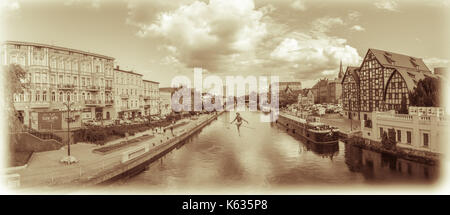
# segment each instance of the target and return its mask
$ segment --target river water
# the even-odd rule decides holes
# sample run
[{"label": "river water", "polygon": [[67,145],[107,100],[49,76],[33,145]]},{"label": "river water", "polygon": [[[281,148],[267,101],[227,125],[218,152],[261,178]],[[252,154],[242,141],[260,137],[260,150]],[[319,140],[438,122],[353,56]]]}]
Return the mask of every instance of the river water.
[{"label": "river water", "polygon": [[250,124],[244,124],[239,133],[235,126],[229,124],[234,113],[224,113],[215,121],[187,140],[181,145],[157,161],[149,165],[147,170],[136,175],[116,182],[111,185],[115,190],[119,190],[163,193],[168,192],[199,191],[203,190],[215,192],[220,192],[246,190],[258,190],[269,191],[281,188],[298,188],[313,185],[323,185],[332,186],[345,185],[349,186],[371,184],[429,184],[437,180],[439,167],[422,164],[354,147],[341,142],[331,146],[326,147],[306,142],[286,131],[286,129],[274,123],[260,122],[261,112],[242,112],[241,114]]}]

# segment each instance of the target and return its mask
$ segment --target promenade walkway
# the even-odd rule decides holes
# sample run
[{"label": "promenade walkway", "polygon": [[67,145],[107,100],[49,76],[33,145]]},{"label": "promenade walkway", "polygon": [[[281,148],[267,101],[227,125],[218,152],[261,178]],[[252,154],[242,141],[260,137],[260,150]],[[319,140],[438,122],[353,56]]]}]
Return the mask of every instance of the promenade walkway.
[{"label": "promenade walkway", "polygon": [[[142,136],[146,134],[155,136],[149,140],[144,141],[136,145],[128,146],[116,151],[103,155],[92,153],[93,149],[101,147],[93,144],[81,143],[71,145],[71,154],[77,158],[79,162],[71,165],[63,164],[59,162],[61,158],[67,155],[67,147],[58,150],[34,153],[28,164],[27,168],[12,173],[19,173],[21,177],[21,188],[18,189],[54,187],[56,185],[65,184],[88,179],[105,170],[121,163],[122,153],[135,147],[149,143],[151,147],[150,152],[154,148],[175,137],[168,128],[165,133],[154,133],[150,130],[144,132],[138,133],[133,136],[128,137],[129,140]],[[174,128],[174,135],[176,136],[184,131],[191,129],[201,122],[205,121],[211,117],[211,115],[201,115],[197,120],[190,120],[187,124]],[[107,143],[107,145],[117,144],[127,139],[121,138]],[[180,120],[177,124],[182,123]]]}]

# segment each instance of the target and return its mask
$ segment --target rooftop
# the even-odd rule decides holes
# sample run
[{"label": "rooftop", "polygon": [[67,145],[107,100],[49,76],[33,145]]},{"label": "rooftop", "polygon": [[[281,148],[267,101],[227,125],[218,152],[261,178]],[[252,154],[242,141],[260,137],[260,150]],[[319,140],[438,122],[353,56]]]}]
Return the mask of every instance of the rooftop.
[{"label": "rooftop", "polygon": [[41,47],[50,48],[52,49],[64,51],[76,53],[86,55],[97,56],[95,57],[103,58],[111,60],[115,60],[113,59],[115,58],[107,56],[80,50],[63,47],[45,44],[32,42],[16,41],[5,41],[1,44],[14,45],[21,45],[30,46]]}]

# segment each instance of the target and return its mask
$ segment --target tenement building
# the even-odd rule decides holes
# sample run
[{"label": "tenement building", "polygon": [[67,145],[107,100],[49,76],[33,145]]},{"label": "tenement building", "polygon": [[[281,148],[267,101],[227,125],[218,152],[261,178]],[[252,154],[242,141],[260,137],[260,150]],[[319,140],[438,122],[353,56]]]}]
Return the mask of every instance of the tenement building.
[{"label": "tenement building", "polygon": [[139,116],[143,116],[143,107],[144,105],[141,92],[143,83],[142,78],[143,74],[135,73],[136,72],[120,69],[119,65],[114,68],[115,88],[115,96],[116,94],[115,103],[115,108],[116,114],[115,118],[122,119],[132,119]]},{"label": "tenement building", "polygon": [[12,41],[7,41],[2,44],[1,51],[1,60],[3,65],[14,64],[20,65],[26,72],[26,80],[31,86],[20,94],[14,95],[14,106],[18,112],[24,124],[37,129],[37,123],[41,118],[39,113],[53,112],[60,113],[66,110],[64,103],[70,102],[73,103],[71,107],[74,115],[72,116],[76,121],[92,119],[108,119],[112,117],[113,107],[113,93],[112,89],[113,79],[113,68],[114,58],[84,51],[50,45],[36,43]]},{"label": "tenement building", "polygon": [[144,112],[145,116],[153,116],[160,115],[160,109],[159,105],[160,101],[159,94],[159,82],[151,81],[147,80],[143,80],[143,95],[145,104],[144,105]]},{"label": "tenement building", "polygon": [[409,92],[415,88],[419,80],[423,79],[428,76],[433,78],[434,76],[425,64],[422,59],[386,51],[374,49],[369,49],[361,65],[357,68],[351,67],[347,68],[346,72],[342,81],[343,87],[342,89],[343,93],[344,108],[349,118],[358,113],[358,119],[363,117],[366,121],[370,116],[368,113],[375,111],[400,110],[402,98],[406,100],[407,108],[409,105]]}]

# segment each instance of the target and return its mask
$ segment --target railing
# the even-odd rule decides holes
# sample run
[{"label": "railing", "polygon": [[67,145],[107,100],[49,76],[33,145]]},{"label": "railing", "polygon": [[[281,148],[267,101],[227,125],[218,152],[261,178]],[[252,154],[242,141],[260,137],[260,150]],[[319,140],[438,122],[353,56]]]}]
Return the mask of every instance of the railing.
[{"label": "railing", "polygon": [[120,98],[127,99],[129,98],[129,95],[127,94],[121,94],[120,96],[122,97]]},{"label": "railing", "polygon": [[411,121],[413,120],[413,116],[412,115],[404,114],[380,114],[376,117],[379,119],[391,119],[402,120]]},{"label": "railing", "polygon": [[104,102],[106,103],[104,104],[109,105],[113,105],[114,104],[114,100],[108,100]]},{"label": "railing", "polygon": [[58,88],[61,89],[71,89],[75,88],[75,85],[71,84],[58,84]]},{"label": "railing", "polygon": [[431,121],[431,117],[429,116],[421,116],[418,118],[422,121]]},{"label": "railing", "polygon": [[145,95],[144,100],[149,100],[150,98],[150,96],[146,96]]},{"label": "railing", "polygon": [[52,139],[58,141],[58,142],[62,142],[62,138],[50,132],[46,132],[38,131],[34,129],[30,128],[25,128],[21,131],[29,133],[39,138],[44,140],[48,140]]},{"label": "railing", "polygon": [[102,104],[102,101],[100,100],[86,100],[84,101],[86,105],[98,105]]},{"label": "railing", "polygon": [[106,86],[105,89],[105,91],[112,91],[112,87],[108,86]]},{"label": "railing", "polygon": [[87,90],[93,91],[97,91],[101,88],[93,85],[90,86],[85,86],[86,91]]}]

